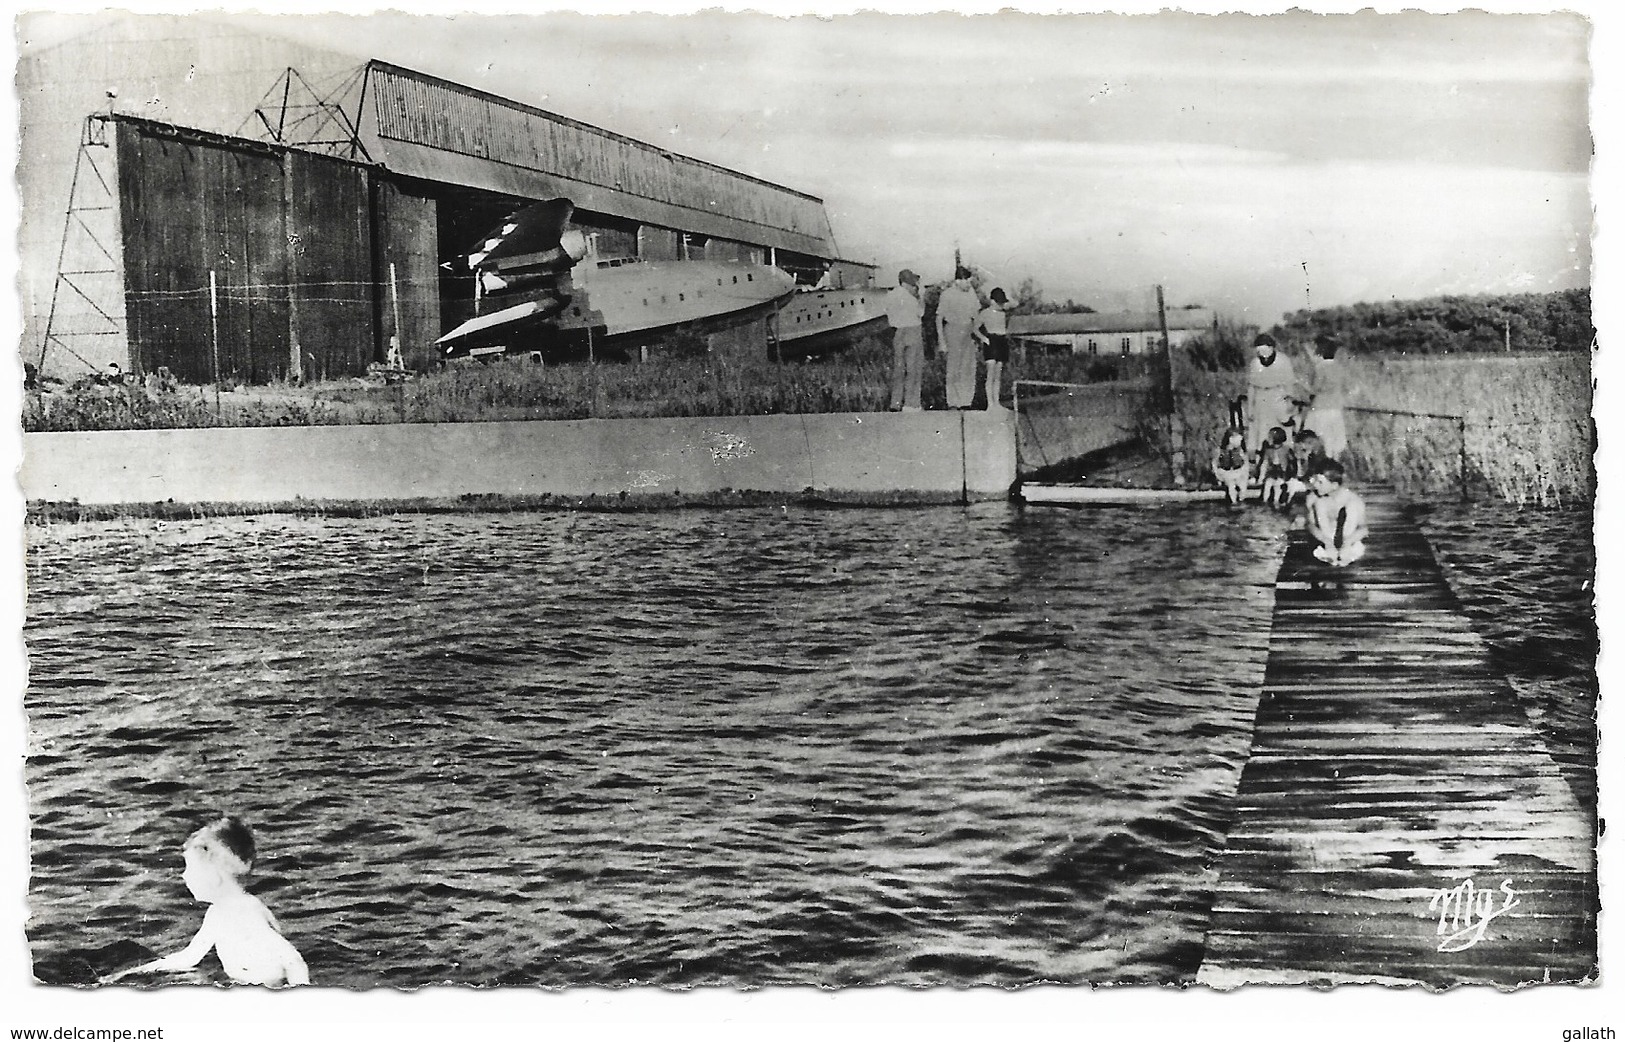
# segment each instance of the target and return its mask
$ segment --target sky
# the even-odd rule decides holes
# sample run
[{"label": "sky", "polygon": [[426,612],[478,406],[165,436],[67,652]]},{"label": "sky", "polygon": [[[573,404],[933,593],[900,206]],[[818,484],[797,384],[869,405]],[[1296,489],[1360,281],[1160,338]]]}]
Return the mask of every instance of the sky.
[{"label": "sky", "polygon": [[814,194],[824,199],[843,258],[877,263],[888,285],[900,266],[945,279],[956,250],[999,283],[1034,279],[1050,301],[1075,300],[1101,309],[1144,306],[1161,283],[1171,304],[1206,304],[1238,320],[1268,325],[1295,308],[1441,294],[1552,290],[1591,284],[1590,24],[1584,14],[1381,13],[1343,14],[844,14],[794,17],[741,13],[504,16],[407,14],[239,16],[269,33],[417,68]]},{"label": "sky", "polygon": [[1379,14],[932,15],[870,14],[788,17],[748,14],[499,17],[403,15],[258,18],[268,31],[421,69],[817,195],[825,201],[843,257],[879,263],[885,281],[906,264],[931,279],[947,277],[955,248],[1000,283],[1034,278],[1047,298],[1107,307],[1143,305],[1162,283],[1171,303],[1202,304],[1265,326],[1294,308],[1439,294],[1553,290],[1591,283],[1590,25],[1582,14]]}]

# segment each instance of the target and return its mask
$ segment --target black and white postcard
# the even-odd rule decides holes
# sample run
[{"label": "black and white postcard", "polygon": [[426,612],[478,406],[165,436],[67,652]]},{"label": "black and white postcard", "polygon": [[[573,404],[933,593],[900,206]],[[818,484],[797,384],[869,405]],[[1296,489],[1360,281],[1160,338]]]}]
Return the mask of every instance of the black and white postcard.
[{"label": "black and white postcard", "polygon": [[1590,2],[1562,10],[606,10],[552,12],[55,10],[16,16],[15,331],[18,786],[12,1038],[189,1038],[211,1033],[419,1038],[530,1025],[647,1032],[709,1019],[741,1034],[1052,1031],[1350,1036],[1606,1039],[1607,768],[1598,769],[1609,537],[1607,262],[1613,21]]}]

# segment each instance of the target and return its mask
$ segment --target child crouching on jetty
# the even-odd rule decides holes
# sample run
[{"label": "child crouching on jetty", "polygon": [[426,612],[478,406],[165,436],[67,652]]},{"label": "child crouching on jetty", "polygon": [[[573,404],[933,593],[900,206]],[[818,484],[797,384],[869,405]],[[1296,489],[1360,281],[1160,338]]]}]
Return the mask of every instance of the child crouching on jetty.
[{"label": "child crouching on jetty", "polygon": [[1281,426],[1271,427],[1261,451],[1262,498],[1265,504],[1284,510],[1288,502],[1288,482],[1295,474],[1295,459],[1286,431]]},{"label": "child crouching on jetty", "polygon": [[1345,476],[1344,467],[1337,461],[1324,458],[1318,461],[1308,478],[1310,493],[1307,499],[1308,531],[1317,544],[1313,552],[1318,559],[1334,566],[1347,566],[1365,555],[1367,533],[1364,501],[1344,484]]},{"label": "child crouching on jetty", "polygon": [[1232,505],[1241,504],[1245,496],[1250,467],[1243,432],[1235,427],[1230,427],[1226,431],[1211,464],[1213,472],[1226,492],[1227,501]]},{"label": "child crouching on jetty", "polygon": [[298,952],[282,935],[276,919],[260,900],[245,890],[242,882],[252,867],[256,847],[250,829],[237,817],[225,817],[191,834],[183,847],[184,870],[181,877],[194,898],[208,905],[202,925],[189,945],[178,952],[105,978],[105,984],[134,974],[182,970],[195,966],[213,949],[227,974],[236,983],[277,986],[309,984],[308,968]]}]

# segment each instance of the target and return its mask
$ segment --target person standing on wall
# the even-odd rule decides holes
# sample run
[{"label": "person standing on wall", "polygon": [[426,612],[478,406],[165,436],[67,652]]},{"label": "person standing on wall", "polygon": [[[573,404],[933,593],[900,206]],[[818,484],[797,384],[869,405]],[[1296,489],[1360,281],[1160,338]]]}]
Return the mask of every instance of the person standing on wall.
[{"label": "person standing on wall", "polygon": [[943,290],[937,308],[937,334],[945,356],[947,404],[949,408],[966,409],[972,405],[978,376],[978,354],[973,333],[973,325],[981,307],[969,270],[961,266],[956,269],[953,283]]},{"label": "person standing on wall", "polygon": [[1346,371],[1337,363],[1338,341],[1332,336],[1323,334],[1316,337],[1312,362],[1313,394],[1311,408],[1304,421],[1304,428],[1312,430],[1321,437],[1327,458],[1339,460],[1347,447],[1346,423],[1344,413],[1347,398]]},{"label": "person standing on wall", "polygon": [[887,295],[887,315],[892,341],[892,363],[889,406],[892,411],[919,411],[921,407],[921,389],[924,360],[922,323],[923,303],[920,296],[919,275],[907,268],[898,273],[898,286]]},{"label": "person standing on wall", "polygon": [[1002,369],[1009,356],[1006,309],[1010,304],[1003,288],[994,288],[990,294],[990,304],[979,313],[973,325],[973,334],[983,346],[986,371],[985,387],[986,409],[990,411],[1003,411],[999,399],[1001,384]]}]

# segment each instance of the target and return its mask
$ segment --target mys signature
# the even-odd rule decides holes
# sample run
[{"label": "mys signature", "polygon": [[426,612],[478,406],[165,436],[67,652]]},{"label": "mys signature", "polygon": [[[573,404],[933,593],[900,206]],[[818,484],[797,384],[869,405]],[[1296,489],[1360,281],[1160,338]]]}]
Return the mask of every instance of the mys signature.
[{"label": "mys signature", "polygon": [[1458,952],[1472,947],[1484,938],[1488,926],[1495,919],[1520,904],[1510,879],[1504,880],[1499,889],[1502,901],[1496,908],[1497,890],[1476,887],[1470,878],[1451,888],[1438,890],[1429,902],[1429,911],[1439,911],[1438,935],[1442,937],[1436,949],[1441,952]]}]

